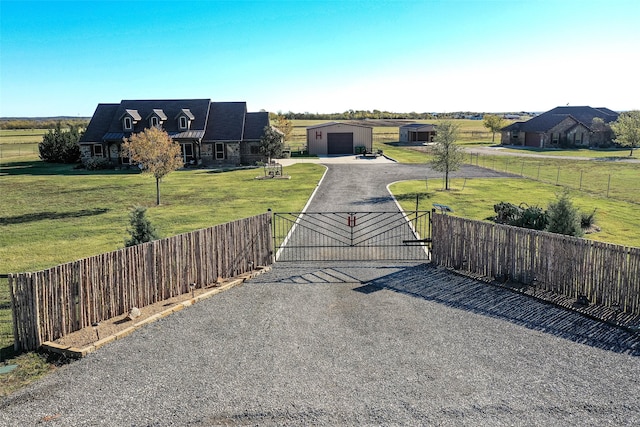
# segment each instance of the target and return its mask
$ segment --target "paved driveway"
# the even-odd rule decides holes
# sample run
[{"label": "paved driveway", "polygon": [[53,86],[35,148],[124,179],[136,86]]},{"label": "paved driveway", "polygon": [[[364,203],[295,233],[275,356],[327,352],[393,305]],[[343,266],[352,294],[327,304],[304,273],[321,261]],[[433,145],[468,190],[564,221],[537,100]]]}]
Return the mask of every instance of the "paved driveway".
[{"label": "paved driveway", "polygon": [[[0,425],[202,426],[271,425],[550,425],[569,426],[640,425],[640,338],[564,310],[421,263],[281,263],[264,275],[162,320],[65,367],[0,402]],[[392,169],[341,167],[332,165],[312,204],[314,208],[392,203],[382,191],[387,182],[430,172],[412,167]],[[472,168],[460,172],[479,173]]]}]

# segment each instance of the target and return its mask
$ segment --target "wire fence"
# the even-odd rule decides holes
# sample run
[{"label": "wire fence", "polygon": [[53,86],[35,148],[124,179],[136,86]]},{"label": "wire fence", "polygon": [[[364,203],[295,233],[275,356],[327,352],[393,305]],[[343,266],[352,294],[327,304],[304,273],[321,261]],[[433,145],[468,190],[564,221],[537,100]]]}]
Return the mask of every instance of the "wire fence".
[{"label": "wire fence", "polygon": [[535,158],[519,156],[500,156],[471,153],[466,160],[469,164],[532,179],[540,182],[559,186],[617,200],[633,203],[640,203],[640,194],[635,187],[640,177],[640,168],[628,167],[628,164],[616,162],[616,158],[606,161],[598,161],[588,160],[569,163],[562,159],[544,158]]},{"label": "wire fence", "polygon": [[39,155],[38,143],[2,143],[0,146],[0,159],[4,159],[17,157]]}]

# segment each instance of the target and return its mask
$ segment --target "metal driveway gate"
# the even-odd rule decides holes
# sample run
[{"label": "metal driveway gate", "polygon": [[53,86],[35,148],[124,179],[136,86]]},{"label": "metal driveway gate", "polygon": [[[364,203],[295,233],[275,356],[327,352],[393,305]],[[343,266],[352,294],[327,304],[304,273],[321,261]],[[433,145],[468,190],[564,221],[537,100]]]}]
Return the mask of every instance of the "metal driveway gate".
[{"label": "metal driveway gate", "polygon": [[274,213],[273,227],[274,245],[276,249],[276,261],[368,260],[429,260],[431,236],[430,211],[417,211],[406,213],[396,212],[317,212]]}]

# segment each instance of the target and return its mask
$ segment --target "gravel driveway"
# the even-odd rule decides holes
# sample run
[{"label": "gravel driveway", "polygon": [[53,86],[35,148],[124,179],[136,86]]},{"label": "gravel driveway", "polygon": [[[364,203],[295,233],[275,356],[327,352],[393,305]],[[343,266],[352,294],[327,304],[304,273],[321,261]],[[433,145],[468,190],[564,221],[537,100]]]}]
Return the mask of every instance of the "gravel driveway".
[{"label": "gravel driveway", "polygon": [[[640,337],[564,310],[422,263],[279,263],[270,271],[242,285],[165,318],[60,369],[40,381],[0,401],[0,425],[107,426],[367,425],[510,425],[571,426],[640,425]],[[382,191],[386,183],[426,172],[410,167],[384,169],[331,166],[310,208],[362,206],[392,203]],[[482,173],[471,168],[460,173]]]}]

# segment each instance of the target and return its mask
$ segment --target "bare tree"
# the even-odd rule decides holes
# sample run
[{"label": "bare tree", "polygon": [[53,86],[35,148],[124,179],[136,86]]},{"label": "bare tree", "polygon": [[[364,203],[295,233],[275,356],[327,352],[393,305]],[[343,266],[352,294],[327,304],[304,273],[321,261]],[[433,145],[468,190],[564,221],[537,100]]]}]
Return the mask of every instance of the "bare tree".
[{"label": "bare tree", "polygon": [[274,127],[278,129],[282,133],[283,137],[283,142],[286,143],[289,139],[291,135],[293,129],[293,125],[290,120],[288,120],[285,116],[281,115],[277,115],[273,122]]},{"label": "bare tree", "polygon": [[460,127],[450,121],[442,121],[437,127],[437,133],[434,139],[433,152],[434,157],[431,163],[432,168],[437,171],[444,173],[445,183],[445,189],[449,191],[449,173],[458,170],[462,163],[464,154],[460,146],[456,144]]},{"label": "bare tree", "polygon": [[156,203],[160,206],[160,190],[159,183],[161,178],[183,166],[183,162],[180,145],[172,140],[170,136],[160,128],[152,127],[140,133],[134,134],[124,141],[122,147],[124,154],[128,156],[133,162],[137,163],[141,166],[143,173],[148,173],[153,175],[156,180]]}]

